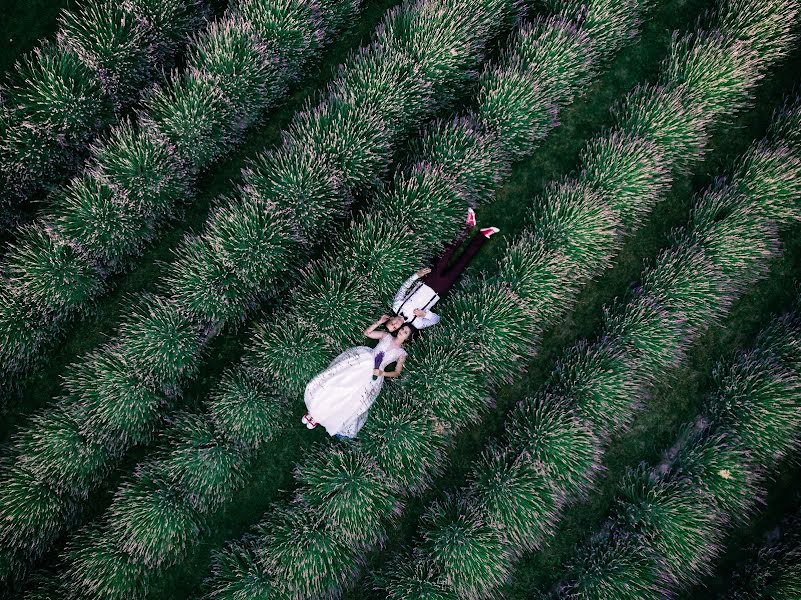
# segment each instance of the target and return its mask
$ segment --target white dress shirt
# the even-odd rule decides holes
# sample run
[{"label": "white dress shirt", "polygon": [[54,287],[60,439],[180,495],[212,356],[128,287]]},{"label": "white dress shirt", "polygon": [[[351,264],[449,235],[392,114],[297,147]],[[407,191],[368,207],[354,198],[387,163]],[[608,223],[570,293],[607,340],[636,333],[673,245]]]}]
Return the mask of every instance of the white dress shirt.
[{"label": "white dress shirt", "polygon": [[[407,279],[395,295],[392,305],[392,310],[403,317],[406,322],[420,329],[439,323],[440,317],[429,310],[439,299],[438,294],[420,280],[416,273]],[[419,317],[414,314],[414,309],[420,309],[426,313],[424,317]]]}]

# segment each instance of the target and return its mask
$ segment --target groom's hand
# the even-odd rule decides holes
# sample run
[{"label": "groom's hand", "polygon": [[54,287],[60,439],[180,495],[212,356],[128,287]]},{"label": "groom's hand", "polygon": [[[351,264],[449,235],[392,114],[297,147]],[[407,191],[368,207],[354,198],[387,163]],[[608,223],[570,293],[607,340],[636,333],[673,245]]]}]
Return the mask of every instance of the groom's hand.
[{"label": "groom's hand", "polygon": [[419,309],[414,309],[413,313],[414,313],[415,316],[422,318],[426,316],[426,311]]},{"label": "groom's hand", "polygon": [[426,275],[431,272],[431,268],[421,268],[416,272],[417,277],[422,277]]}]

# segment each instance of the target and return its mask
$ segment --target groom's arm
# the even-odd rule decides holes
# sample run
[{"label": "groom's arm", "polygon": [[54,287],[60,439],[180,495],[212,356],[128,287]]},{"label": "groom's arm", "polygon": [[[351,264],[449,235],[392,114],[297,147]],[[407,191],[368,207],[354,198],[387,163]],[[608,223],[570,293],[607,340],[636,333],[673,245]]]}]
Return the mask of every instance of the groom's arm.
[{"label": "groom's arm", "polygon": [[392,307],[393,312],[397,313],[404,300],[405,300],[411,288],[419,277],[417,273],[415,273],[406,280],[399,289],[393,300]]},{"label": "groom's arm", "polygon": [[413,324],[417,329],[421,329],[437,324],[440,320],[440,316],[430,311],[424,311],[426,314],[422,317],[418,317],[414,320]]}]

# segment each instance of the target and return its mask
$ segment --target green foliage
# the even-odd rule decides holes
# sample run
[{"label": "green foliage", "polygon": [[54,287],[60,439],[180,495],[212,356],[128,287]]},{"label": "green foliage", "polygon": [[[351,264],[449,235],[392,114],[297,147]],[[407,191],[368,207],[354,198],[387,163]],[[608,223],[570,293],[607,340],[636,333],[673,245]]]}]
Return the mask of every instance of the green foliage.
[{"label": "green foliage", "polygon": [[290,508],[278,507],[271,511],[271,518],[259,527],[260,542],[258,550],[258,560],[266,566],[279,593],[293,598],[320,596],[326,597],[340,594],[344,585],[360,568],[361,559],[356,548],[343,537],[344,532],[328,526],[321,520],[310,518],[313,508],[300,504]]},{"label": "green foliage", "polygon": [[799,8],[796,3],[785,0],[727,0],[719,17],[719,27],[723,34],[745,41],[755,54],[764,60],[774,62],[786,55],[792,35],[792,25],[799,13]]},{"label": "green foliage", "polygon": [[708,401],[707,410],[711,421],[736,437],[751,453],[756,463],[769,468],[776,464],[785,456],[795,454],[799,448],[799,433],[801,425],[801,415],[799,411],[799,380],[797,374],[772,361],[749,354],[741,356],[729,369],[715,371],[717,391]]},{"label": "green foliage", "polygon": [[779,253],[777,223],[765,219],[760,209],[747,202],[748,197],[741,196],[730,189],[724,189],[707,192],[695,208],[691,217],[690,236],[694,243],[703,248],[704,252],[726,278],[727,287],[738,295],[766,274],[769,268],[768,261]]},{"label": "green foliage", "polygon": [[575,278],[580,280],[591,277],[610,264],[621,226],[620,217],[608,207],[603,198],[588,185],[569,180],[551,186],[542,202],[537,204],[529,229],[534,231],[546,248],[559,251],[570,261]]},{"label": "green foliage", "polygon": [[488,525],[474,506],[463,498],[448,497],[442,501],[434,501],[422,518],[423,538],[419,546],[422,553],[426,555],[438,575],[438,579],[455,591],[459,598],[471,599],[485,597],[489,591],[504,583],[508,579],[510,563],[508,553],[497,531]]},{"label": "green foliage", "polygon": [[336,444],[321,446],[295,467],[296,478],[301,486],[297,494],[299,502],[309,506],[315,520],[320,520],[333,530],[339,531],[347,544],[357,546],[371,546],[383,542],[386,536],[386,516],[400,514],[400,505],[389,489],[384,474],[369,454],[357,449]]},{"label": "green foliage", "polygon": [[375,108],[367,104],[355,106],[336,97],[332,97],[313,108],[309,108],[296,114],[292,122],[284,132],[284,144],[293,151],[298,151],[305,146],[313,146],[319,154],[326,156],[346,187],[355,192],[362,192],[378,185],[386,174],[391,156],[390,132]]},{"label": "green foliage", "polygon": [[279,432],[283,430],[287,412],[289,408],[287,396],[278,393],[270,383],[257,372],[249,369],[227,370],[220,382],[212,392],[209,402],[209,411],[216,430],[229,441],[247,448],[258,448],[272,441]]},{"label": "green foliage", "polygon": [[457,600],[458,596],[454,593],[448,590],[447,586],[438,583],[434,572],[430,565],[416,557],[408,557],[404,555],[398,555],[385,567],[373,575],[378,588],[385,592],[387,600]]},{"label": "green foliage", "polygon": [[142,88],[150,75],[148,34],[132,13],[127,11],[125,5],[111,0],[92,0],[74,11],[66,11],[62,13],[58,38],[61,46],[75,53],[83,63],[93,70],[104,91],[114,102],[118,110],[126,105],[138,90]]},{"label": "green foliage", "polygon": [[774,115],[770,127],[770,138],[776,140],[780,140],[790,145],[791,148],[797,149],[801,144],[801,96],[797,96],[792,98],[780,109]]},{"label": "green foliage", "polygon": [[155,568],[172,563],[178,557],[185,554],[196,542],[205,529],[205,525],[202,514],[178,491],[165,482],[144,473],[133,482],[125,484],[117,491],[108,513],[108,520],[111,536],[120,549],[140,564]]},{"label": "green foliage", "polygon": [[330,19],[332,15],[327,11],[320,10],[320,4],[312,5],[301,0],[283,0],[266,4],[260,0],[242,0],[235,5],[233,21],[242,21],[249,24],[249,28],[259,40],[259,44],[269,48],[269,52],[281,58],[288,74],[296,75],[309,55],[320,48],[324,38],[322,24],[323,19]]},{"label": "green foliage", "polygon": [[75,314],[87,310],[89,299],[103,289],[102,277],[85,258],[69,245],[41,228],[30,224],[19,230],[16,240],[11,246],[6,267],[9,278],[18,288],[20,293],[24,298],[24,302],[39,314],[58,319],[64,314]]},{"label": "green foliage", "polygon": [[561,492],[570,497],[585,497],[594,484],[595,477],[601,466],[601,449],[600,442],[593,432],[571,411],[565,399],[549,394],[542,394],[520,402],[512,414],[506,432],[506,438],[513,453],[521,453],[536,465]]},{"label": "green foliage", "polygon": [[801,337],[799,333],[801,329],[801,317],[796,313],[790,313],[774,320],[760,332],[756,344],[757,351],[766,357],[770,357],[796,376],[801,376]]},{"label": "green foliage", "polygon": [[389,191],[379,191],[371,207],[371,212],[375,217],[393,224],[399,227],[404,226],[411,230],[420,248],[425,248],[431,251],[442,247],[442,240],[455,235],[464,225],[467,205],[458,186],[441,166],[425,162],[420,162],[413,165],[408,172],[396,175]]},{"label": "green foliage", "polygon": [[297,237],[303,244],[312,244],[317,242],[321,233],[336,217],[344,217],[350,200],[339,178],[325,155],[320,153],[312,144],[300,147],[281,147],[278,151],[259,154],[253,161],[249,162],[243,171],[245,197],[259,203],[264,207],[279,206],[291,217],[283,227],[277,227],[286,236],[290,231],[292,237]]},{"label": "green foliage", "polygon": [[8,85],[4,90],[4,103],[7,108],[6,123],[0,143],[0,167],[7,186],[4,195],[13,194],[21,198],[40,186],[48,184],[55,180],[57,175],[72,167],[77,158],[76,150],[94,134],[99,123],[111,121],[111,107],[94,75],[73,53],[61,51],[51,44],[46,43],[19,61]]},{"label": "green foliage", "polygon": [[579,180],[588,184],[609,201],[610,206],[619,214],[623,226],[628,232],[638,229],[670,187],[672,180],[668,163],[662,149],[654,142],[631,133],[625,133],[618,130],[590,142],[582,151],[581,161],[583,168]]},{"label": "green foliage", "polygon": [[498,268],[498,274],[491,279],[496,285],[509,290],[511,294],[520,298],[536,322],[550,322],[564,311],[564,307],[577,292],[578,284],[563,277],[570,267],[569,259],[558,250],[549,248],[537,235],[537,231],[524,231],[522,235],[507,248]]},{"label": "green foliage", "polygon": [[630,423],[641,402],[644,380],[633,376],[636,371],[630,355],[613,340],[607,337],[591,345],[582,341],[566,352],[564,357],[559,360],[548,383],[552,392],[568,399],[588,422],[596,435],[606,440],[614,432],[625,429]]},{"label": "green foliage", "polygon": [[480,284],[477,290],[456,295],[440,313],[449,326],[444,335],[452,347],[459,348],[463,354],[462,365],[474,373],[479,373],[492,385],[498,382],[511,380],[517,371],[521,358],[532,355],[539,331],[534,330],[532,320],[523,303],[506,289],[488,282]]},{"label": "green foliage", "polygon": [[709,125],[713,118],[713,114],[705,112],[699,104],[693,102],[683,87],[670,85],[661,86],[641,85],[631,92],[616,110],[616,119],[621,130],[655,144],[662,155],[666,165],[671,165],[677,170],[686,169],[702,157],[707,146]]},{"label": "green foliage", "polygon": [[107,347],[89,355],[85,360],[72,366],[65,379],[65,386],[72,398],[78,398],[84,410],[81,415],[82,429],[99,442],[110,448],[126,449],[138,444],[149,443],[157,427],[167,399],[163,394],[138,376],[135,364],[112,348]]},{"label": "green foliage", "polygon": [[[459,0],[451,0],[435,7],[425,2],[400,6],[390,10],[379,27],[376,34],[377,44],[394,54],[409,56],[417,65],[418,77],[439,103],[447,103],[475,74],[468,68],[476,64],[478,55],[487,39],[488,28],[483,6],[476,7],[475,11],[465,11]],[[471,15],[480,23],[469,23]]]},{"label": "green foliage", "polygon": [[[26,555],[37,555],[43,553],[47,548],[60,534],[63,527],[73,519],[78,507],[76,503],[68,497],[56,493],[21,464],[16,464],[7,469],[0,487],[0,544],[4,550],[20,552]],[[9,555],[8,560],[14,562],[13,556]],[[31,535],[32,530],[36,535]]]},{"label": "green foliage", "polygon": [[376,111],[387,130],[388,137],[392,142],[409,133],[410,128],[431,112],[433,101],[430,87],[418,74],[418,66],[410,56],[393,48],[375,44],[362,48],[343,66],[328,90],[330,97],[353,106],[356,110]]},{"label": "green foliage", "polygon": [[581,549],[568,568],[570,574],[567,580],[559,586],[557,597],[561,599],[582,600],[605,600],[611,598],[623,600],[638,600],[649,597],[659,597],[664,591],[656,562],[644,552],[637,537],[627,533],[605,532]]},{"label": "green foliage", "polygon": [[119,328],[120,354],[132,365],[137,377],[154,385],[169,389],[178,386],[180,381],[196,372],[201,341],[195,324],[181,313],[173,301],[162,296],[144,295],[138,305],[134,307]]},{"label": "green foliage", "polygon": [[381,397],[371,408],[369,419],[359,435],[363,450],[372,456],[385,475],[394,493],[403,494],[418,494],[429,487],[433,479],[443,468],[443,450],[446,444],[445,423],[436,418],[427,404],[420,401],[415,389],[396,386],[385,390]]},{"label": "green foliage", "polygon": [[306,385],[314,374],[323,371],[335,355],[335,351],[324,336],[315,331],[313,323],[300,322],[294,319],[287,319],[277,322],[257,326],[251,340],[245,360],[250,369],[264,379],[269,378],[271,385],[277,392],[288,397],[297,397],[302,395]]},{"label": "green foliage", "polygon": [[[248,199],[235,199],[214,210],[209,216],[202,237],[214,253],[214,261],[219,264],[219,269],[232,275],[247,292],[239,298],[239,302],[255,301],[265,295],[265,291],[278,286],[280,274],[290,271],[299,262],[297,254],[297,241],[293,235],[295,225],[292,211],[270,202],[252,201]],[[175,272],[190,269],[188,274],[191,279],[191,268],[202,272],[203,266],[180,264]]]},{"label": "green foliage", "polygon": [[644,469],[640,468],[628,474],[621,486],[622,497],[618,501],[618,511],[622,525],[639,535],[644,552],[653,555],[664,578],[671,583],[682,585],[697,583],[702,575],[709,574],[712,560],[718,554],[723,533],[721,514],[706,491],[688,480],[658,480]]},{"label": "green foliage", "polygon": [[65,404],[54,407],[33,417],[30,428],[21,433],[15,444],[18,453],[17,460],[18,464],[57,492],[85,498],[90,490],[108,474],[109,464],[115,455],[114,450],[94,439],[84,431],[84,409],[78,404]]},{"label": "green foliage", "polygon": [[232,201],[214,211],[209,219],[207,231],[200,237],[185,237],[177,251],[177,260],[171,264],[165,280],[168,289],[179,305],[202,322],[221,325],[228,321],[242,319],[255,302],[264,297],[267,287],[281,270],[291,267],[294,263],[292,251],[296,249],[296,243],[287,233],[291,222],[289,212],[276,208],[268,209],[259,203]]},{"label": "green foliage", "polygon": [[801,211],[797,200],[801,193],[801,182],[799,176],[801,172],[801,158],[785,145],[792,137],[791,133],[787,138],[783,138],[774,143],[763,142],[752,145],[741,160],[735,173],[731,180],[731,184],[743,198],[751,199],[755,209],[767,218],[776,222],[783,228],[801,220]]},{"label": "green foliage", "polygon": [[114,600],[123,600],[134,595],[141,596],[145,594],[148,588],[148,577],[150,572],[147,566],[133,559],[129,554],[118,547],[111,532],[101,528],[93,528],[80,531],[68,544],[65,553],[68,558],[65,570],[62,576],[64,583],[62,589],[67,595],[68,600],[83,600],[87,598]]},{"label": "green foliage", "polygon": [[690,101],[698,106],[709,119],[716,119],[730,115],[748,105],[754,82],[760,80],[760,71],[764,69],[764,61],[755,59],[747,42],[738,42],[717,32],[703,32],[678,38],[673,42],[662,73],[663,81],[680,85]]},{"label": "green foliage", "polygon": [[449,180],[456,183],[457,193],[442,200],[448,200],[447,204],[439,204],[439,210],[463,208],[464,204],[481,205],[491,200],[494,193],[499,189],[510,172],[509,159],[500,154],[495,136],[488,134],[480,124],[470,117],[458,117],[450,120],[438,120],[426,127],[416,142],[415,155],[424,162],[433,165],[444,172]]},{"label": "green foliage", "polygon": [[82,253],[98,264],[112,266],[118,263],[119,258],[128,255],[138,253],[152,235],[152,223],[142,218],[140,213],[123,198],[117,197],[113,189],[94,177],[85,174],[72,180],[67,187],[56,194],[53,205],[53,228],[79,248]]},{"label": "green foliage", "polygon": [[676,446],[667,453],[666,462],[676,477],[689,479],[708,491],[720,511],[728,516],[730,521],[742,523],[750,517],[758,497],[758,480],[755,474],[757,465],[750,460],[750,456],[731,435],[711,432],[701,424],[691,424],[683,428]]},{"label": "green foliage", "polygon": [[732,584],[727,591],[726,598],[730,600],[792,600],[801,594],[801,531],[798,514],[794,514],[784,520],[761,548],[752,550],[752,560],[739,568],[733,575]]},{"label": "green foliage", "polygon": [[209,15],[208,7],[200,0],[130,0],[127,4],[136,16],[138,23],[146,32],[151,54],[158,59],[158,63],[166,63],[174,57],[183,47],[187,42],[188,35],[202,26]]},{"label": "green foliage", "polygon": [[264,109],[286,92],[286,85],[283,66],[274,60],[273,49],[269,44],[261,43],[253,34],[248,22],[240,17],[233,16],[212,24],[189,50],[187,60],[192,67],[207,76],[214,87],[222,93],[237,110],[237,126],[243,130],[252,125]]},{"label": "green foliage", "polygon": [[497,141],[504,153],[516,160],[529,155],[536,144],[548,134],[558,123],[556,116],[561,105],[568,103],[576,93],[584,87],[592,74],[589,69],[593,58],[589,39],[573,25],[556,18],[525,26],[511,45],[512,50],[502,60],[500,65],[487,68],[481,76],[477,114],[482,126],[495,134]]},{"label": "green foliage", "polygon": [[582,0],[546,0],[545,5],[564,18],[577,22],[582,30],[592,41],[592,50],[599,55],[596,60],[607,60],[637,33],[641,22],[639,16],[644,4],[639,0],[626,0],[622,2],[613,0],[596,0],[589,2]]},{"label": "green foliage", "polygon": [[203,72],[190,69],[183,77],[171,79],[163,86],[158,87],[146,102],[142,117],[143,128],[153,128],[163,136],[194,173],[203,169],[220,156],[231,139],[231,128],[238,118],[236,108],[217,86],[213,78]]},{"label": "green foliage", "polygon": [[165,483],[174,491],[180,494],[193,508],[202,513],[210,513],[231,499],[236,490],[240,489],[245,478],[245,471],[249,465],[250,451],[220,438],[212,423],[202,415],[184,413],[173,417],[171,426],[164,435],[164,448],[141,468],[150,477]]},{"label": "green foliage", "polygon": [[506,547],[528,551],[539,549],[548,536],[553,535],[555,523],[559,515],[563,497],[543,465],[525,452],[520,454],[496,448],[491,448],[484,452],[474,467],[469,488],[469,500],[485,518],[487,523],[497,531]]},{"label": "green foliage", "polygon": [[212,570],[214,578],[213,596],[222,600],[291,600],[294,596],[284,593],[279,584],[274,585],[265,567],[258,559],[254,546],[254,541],[251,536],[245,536],[247,541],[230,544],[220,551],[215,551],[212,556]]},{"label": "green foliage", "polygon": [[695,338],[711,324],[719,320],[728,299],[728,287],[719,270],[704,249],[680,239],[675,245],[659,254],[653,265],[644,272],[637,293],[643,298],[653,298],[663,311],[662,318],[669,319],[674,316],[678,319],[685,318],[684,330]]},{"label": "green foliage", "polygon": [[302,272],[303,282],[294,296],[293,311],[293,318],[306,325],[313,335],[322,337],[330,348],[337,349],[356,343],[362,344],[364,337],[358,329],[362,322],[367,326],[367,316],[375,313],[379,308],[377,300],[365,284],[365,274],[331,258],[326,257],[305,267]]},{"label": "green foliage", "polygon": [[7,281],[0,283],[0,361],[7,372],[12,373],[26,370],[36,357],[41,346],[49,342],[55,334],[55,326],[43,323],[41,318],[32,307],[27,306],[23,298],[21,288],[13,286]]},{"label": "green foliage", "polygon": [[454,337],[436,329],[427,331],[409,347],[409,364],[414,366],[403,379],[403,386],[423,398],[435,417],[453,431],[457,431],[469,425],[477,424],[491,406],[491,401],[488,387],[481,374],[472,368],[465,368],[466,351],[464,346],[452,343]]},{"label": "green foliage", "polygon": [[413,272],[418,265],[417,258],[421,252],[419,241],[410,231],[399,223],[375,214],[363,214],[341,233],[338,242],[337,260],[343,269],[367,276],[367,287],[378,298],[390,298],[402,283],[406,273]]},{"label": "green foliage", "polygon": [[94,163],[91,168],[94,175],[120,195],[136,213],[149,219],[158,220],[173,214],[176,208],[191,192],[190,180],[186,167],[164,139],[150,129],[138,129],[131,121],[123,121],[104,139],[94,145],[92,151]]}]

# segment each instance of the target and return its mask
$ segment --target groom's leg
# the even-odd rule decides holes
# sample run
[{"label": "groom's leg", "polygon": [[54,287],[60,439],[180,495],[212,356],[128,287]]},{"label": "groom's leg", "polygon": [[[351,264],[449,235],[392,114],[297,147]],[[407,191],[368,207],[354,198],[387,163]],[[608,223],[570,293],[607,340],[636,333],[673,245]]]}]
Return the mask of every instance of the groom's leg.
[{"label": "groom's leg", "polygon": [[470,263],[486,242],[488,238],[480,232],[476,232],[471,239],[463,253],[459,256],[451,267],[437,278],[436,287],[431,286],[438,295],[442,296],[454,285],[465,269]]},{"label": "groom's leg", "polygon": [[446,272],[447,266],[454,254],[465,238],[469,230],[465,227],[455,239],[446,246],[441,254],[433,262],[431,272],[423,278],[423,282],[430,285],[426,278],[434,280],[440,275]]}]

